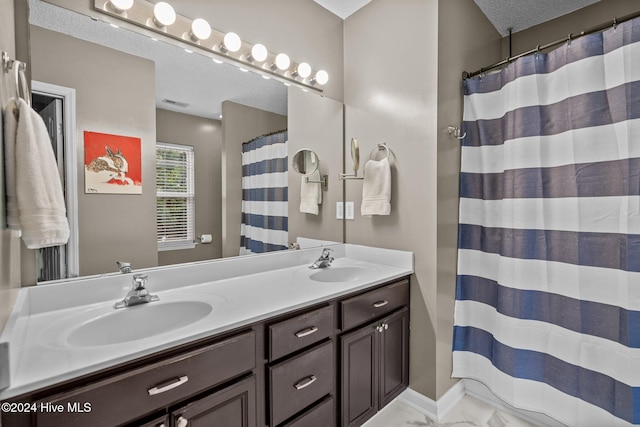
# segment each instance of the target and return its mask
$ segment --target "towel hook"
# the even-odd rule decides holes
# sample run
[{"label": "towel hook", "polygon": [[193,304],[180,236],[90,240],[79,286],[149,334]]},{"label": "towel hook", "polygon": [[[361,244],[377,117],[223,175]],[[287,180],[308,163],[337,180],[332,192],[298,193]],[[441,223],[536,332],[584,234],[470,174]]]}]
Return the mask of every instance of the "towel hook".
[{"label": "towel hook", "polygon": [[458,127],[451,125],[450,124],[447,128],[448,133],[456,138],[460,140],[464,139],[466,136],[466,132],[463,132],[465,133],[461,135],[461,131]]},{"label": "towel hook", "polygon": [[31,107],[31,99],[25,74],[26,64],[20,61],[16,60],[10,58],[7,52],[3,51],[1,55],[2,69],[4,73],[9,73],[13,70],[14,71],[15,87],[15,93],[16,99],[22,98]]},{"label": "towel hook", "polygon": [[385,151],[386,155],[382,160],[386,158],[387,159],[389,158],[390,150],[387,145],[386,142],[381,142],[383,143],[378,143],[371,152],[370,155],[370,159],[372,160],[376,160],[375,158],[377,153],[381,151]]}]

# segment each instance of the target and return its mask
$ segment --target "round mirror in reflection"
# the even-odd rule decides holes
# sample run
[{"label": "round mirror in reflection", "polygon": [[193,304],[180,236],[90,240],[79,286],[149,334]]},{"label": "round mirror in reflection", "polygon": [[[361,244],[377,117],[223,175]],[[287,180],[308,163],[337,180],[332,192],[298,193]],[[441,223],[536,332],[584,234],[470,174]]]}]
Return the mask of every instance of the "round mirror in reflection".
[{"label": "round mirror in reflection", "polygon": [[352,162],[355,175],[356,174],[359,168],[359,147],[358,142],[356,138],[352,138],[351,143],[351,152]]},{"label": "round mirror in reflection", "polygon": [[301,175],[306,176],[310,175],[315,172],[318,168],[319,164],[319,160],[317,155],[314,151],[307,149],[301,149],[294,154],[292,162],[293,167],[295,171]]}]

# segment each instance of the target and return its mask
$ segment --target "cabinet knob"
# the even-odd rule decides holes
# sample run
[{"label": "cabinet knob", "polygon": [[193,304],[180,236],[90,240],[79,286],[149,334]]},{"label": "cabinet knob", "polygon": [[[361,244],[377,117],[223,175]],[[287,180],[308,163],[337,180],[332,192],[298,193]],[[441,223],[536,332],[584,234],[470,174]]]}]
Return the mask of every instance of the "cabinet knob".
[{"label": "cabinet knob", "polygon": [[189,423],[189,421],[185,418],[181,416],[180,416],[177,421],[176,427],[187,427]]},{"label": "cabinet knob", "polygon": [[387,330],[389,327],[390,326],[386,323],[383,324],[384,330]]},{"label": "cabinet knob", "polygon": [[382,331],[383,333],[383,327],[380,325],[376,327],[377,332],[381,333]]}]

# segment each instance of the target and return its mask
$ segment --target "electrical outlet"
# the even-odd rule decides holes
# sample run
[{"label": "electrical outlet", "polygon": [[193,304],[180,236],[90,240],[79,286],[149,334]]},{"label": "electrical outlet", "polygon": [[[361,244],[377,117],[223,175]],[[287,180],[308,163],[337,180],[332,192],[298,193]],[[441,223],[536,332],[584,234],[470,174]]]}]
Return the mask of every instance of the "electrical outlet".
[{"label": "electrical outlet", "polygon": [[346,202],[345,207],[345,216],[347,220],[353,220],[355,219],[354,206],[354,202],[352,201],[350,202]]},{"label": "electrical outlet", "polygon": [[344,219],[344,206],[343,202],[336,202],[336,219]]}]

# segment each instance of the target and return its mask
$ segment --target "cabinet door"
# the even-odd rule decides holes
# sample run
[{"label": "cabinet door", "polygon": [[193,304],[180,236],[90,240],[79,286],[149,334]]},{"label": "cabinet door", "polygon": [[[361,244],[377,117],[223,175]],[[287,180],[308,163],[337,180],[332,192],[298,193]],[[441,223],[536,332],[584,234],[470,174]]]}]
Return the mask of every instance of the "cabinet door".
[{"label": "cabinet door", "polygon": [[167,415],[158,418],[152,421],[150,421],[144,424],[135,423],[131,425],[133,426],[134,425],[138,427],[169,427],[170,425],[169,420]]},{"label": "cabinet door", "polygon": [[379,332],[376,328],[379,323],[375,323],[363,327],[341,337],[341,356],[342,368],[341,391],[341,423],[343,427],[360,425],[378,411],[378,380],[377,376],[378,356],[377,346]]},{"label": "cabinet door", "polygon": [[409,318],[408,309],[404,308],[381,321],[382,331],[379,335],[379,349],[380,353],[379,364],[379,407],[380,409],[392,400],[406,388],[408,383],[408,366],[409,358],[408,354],[409,344]]},{"label": "cabinet door", "polygon": [[171,416],[173,421],[172,425],[178,427],[209,427],[213,426],[236,427],[256,427],[256,395],[255,376],[252,376],[210,395],[189,404],[173,412]]}]

